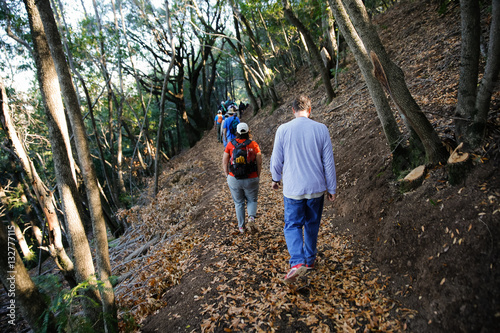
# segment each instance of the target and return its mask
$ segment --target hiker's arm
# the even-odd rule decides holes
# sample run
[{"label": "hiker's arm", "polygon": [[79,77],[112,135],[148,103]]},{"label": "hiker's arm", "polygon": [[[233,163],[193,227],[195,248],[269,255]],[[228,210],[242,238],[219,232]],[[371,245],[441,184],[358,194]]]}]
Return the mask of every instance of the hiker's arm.
[{"label": "hiker's arm", "polygon": [[225,152],[224,151],[222,162],[222,167],[225,175],[227,178],[229,171],[228,173],[228,169],[229,155],[230,157],[229,153]]},{"label": "hiker's arm", "polygon": [[261,173],[262,167],[262,154],[260,152],[256,155],[257,169],[258,176],[259,178]]}]

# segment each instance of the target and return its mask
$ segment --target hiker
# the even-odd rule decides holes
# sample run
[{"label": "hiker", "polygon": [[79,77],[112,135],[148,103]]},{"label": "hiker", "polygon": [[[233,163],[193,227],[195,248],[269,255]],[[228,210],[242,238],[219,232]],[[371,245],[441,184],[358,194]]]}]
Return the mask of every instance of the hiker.
[{"label": "hiker", "polygon": [[225,115],[227,111],[227,109],[226,109],[224,101],[221,101],[220,105],[219,106],[218,111],[221,111],[222,115]]},{"label": "hiker", "polygon": [[237,117],[241,119],[241,113],[239,109],[237,104],[235,104],[234,103],[233,108],[235,112]]},{"label": "hiker", "polygon": [[243,114],[244,110],[245,112],[246,106],[243,102],[244,101],[240,101],[239,108],[240,113]]},{"label": "hiker", "polygon": [[234,139],[236,135],[236,127],[240,122],[239,118],[234,114],[234,108],[230,107],[227,113],[230,116],[224,121],[223,130],[223,138],[225,138],[225,143],[224,147],[226,147],[227,143]]},{"label": "hiker", "polygon": [[[253,233],[258,232],[255,220],[257,209],[257,202],[259,186],[259,178],[262,166],[262,158],[259,145],[254,141],[250,139],[249,129],[247,123],[239,123],[237,126],[237,133],[235,138],[228,143],[223,154],[222,165],[232,197],[234,202],[238,224],[239,231],[242,235],[246,230],[246,226]],[[245,201],[246,201],[248,216],[249,216],[247,225],[245,223]]]},{"label": "hiker", "polygon": [[223,114],[223,119],[221,124],[220,133],[221,139],[224,146],[224,148],[227,144],[226,138],[224,134],[224,125],[225,121],[228,117],[228,116],[227,112],[224,116]]},{"label": "hiker", "polygon": [[301,95],[292,103],[292,109],[295,119],[279,126],[276,132],[270,165],[272,177],[272,189],[278,189],[283,179],[284,211],[284,234],[290,258],[290,269],[283,280],[287,283],[291,283],[308,271],[314,268],[317,251],[317,241],[324,200],[325,190],[327,199],[332,203],[336,197],[336,173],[332,145],[328,128],[323,124],[309,119],[311,112],[311,101],[307,96]]},{"label": "hiker", "polygon": [[220,109],[214,119],[214,126],[216,130],[217,136],[217,140],[220,144],[222,142],[221,135],[221,127],[223,119],[222,112]]}]

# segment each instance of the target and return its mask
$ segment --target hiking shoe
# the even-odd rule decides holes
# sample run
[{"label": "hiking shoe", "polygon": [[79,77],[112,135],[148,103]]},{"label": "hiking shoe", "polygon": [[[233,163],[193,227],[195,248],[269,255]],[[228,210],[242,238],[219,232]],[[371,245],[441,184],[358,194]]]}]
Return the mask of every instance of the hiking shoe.
[{"label": "hiking shoe", "polygon": [[247,222],[250,232],[254,234],[259,232],[259,231],[255,223],[255,218],[252,216],[250,216],[249,219],[248,224]]},{"label": "hiking shoe", "polygon": [[242,234],[244,234],[245,230],[245,228],[243,227],[239,227],[239,232]]},{"label": "hiking shoe", "polygon": [[303,264],[297,264],[291,268],[286,276],[285,275],[284,282],[287,283],[292,283],[296,281],[296,279],[302,276],[307,272],[307,267]]}]

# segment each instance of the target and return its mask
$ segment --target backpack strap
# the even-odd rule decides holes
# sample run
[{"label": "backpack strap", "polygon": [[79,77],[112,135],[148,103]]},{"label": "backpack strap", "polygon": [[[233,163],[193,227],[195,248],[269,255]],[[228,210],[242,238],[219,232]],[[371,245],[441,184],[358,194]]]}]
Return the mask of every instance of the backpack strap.
[{"label": "backpack strap", "polygon": [[231,139],[231,142],[235,148],[235,149],[237,148],[241,148],[245,147],[253,141],[249,139],[248,139],[241,143],[239,143],[235,140],[237,139],[233,139],[232,141]]}]

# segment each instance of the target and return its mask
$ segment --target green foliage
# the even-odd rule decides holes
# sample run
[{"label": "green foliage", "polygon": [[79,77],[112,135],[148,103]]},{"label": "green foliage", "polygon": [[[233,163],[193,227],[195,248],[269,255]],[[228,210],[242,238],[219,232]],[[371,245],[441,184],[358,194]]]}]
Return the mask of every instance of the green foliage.
[{"label": "green foliage", "polygon": [[[38,276],[33,279],[35,283],[43,294],[52,296],[52,299],[46,302],[50,304],[48,308],[44,313],[43,320],[43,328],[41,332],[46,333],[53,333],[47,331],[50,316],[53,315],[56,323],[57,332],[66,332],[91,333],[95,331],[92,326],[93,324],[89,320],[78,313],[81,307],[80,301],[84,298],[91,301],[92,306],[97,307],[101,305],[83,295],[84,291],[92,288],[91,284],[87,281],[81,283],[71,290],[64,289],[59,278],[54,275],[44,275]],[[102,286],[102,282],[98,281],[98,286]]]},{"label": "green foliage", "polygon": [[118,276],[114,275],[113,275],[109,277],[109,280],[112,286],[114,286],[118,284],[119,278]]},{"label": "green foliage", "polygon": [[130,207],[131,203],[132,203],[132,199],[129,192],[122,192],[119,197],[119,201],[123,203],[126,207]]}]

